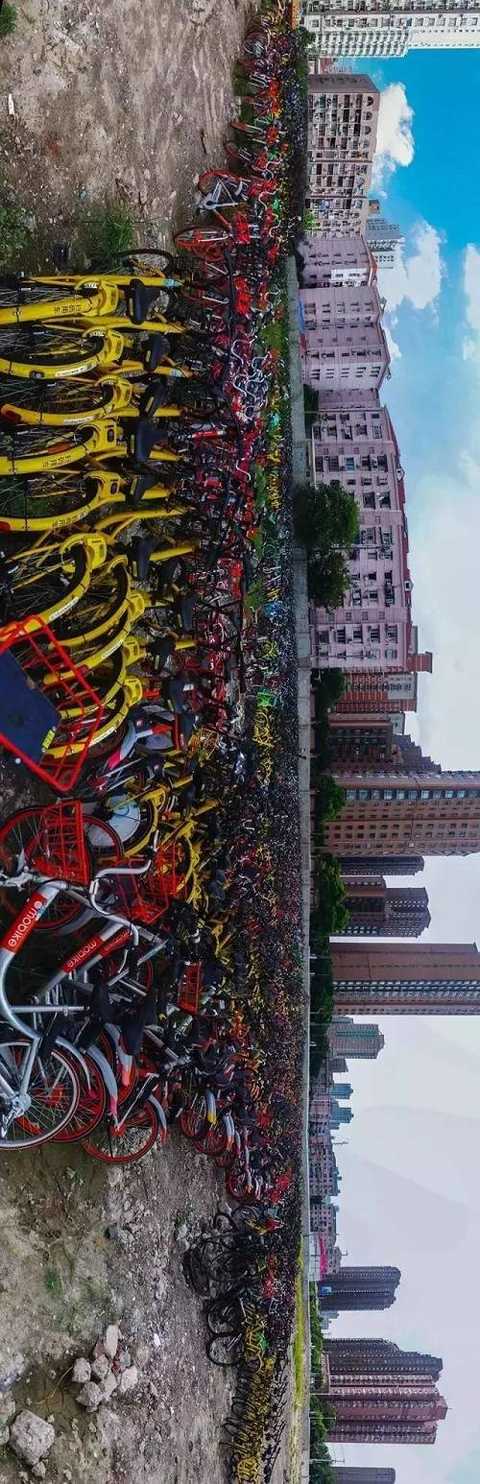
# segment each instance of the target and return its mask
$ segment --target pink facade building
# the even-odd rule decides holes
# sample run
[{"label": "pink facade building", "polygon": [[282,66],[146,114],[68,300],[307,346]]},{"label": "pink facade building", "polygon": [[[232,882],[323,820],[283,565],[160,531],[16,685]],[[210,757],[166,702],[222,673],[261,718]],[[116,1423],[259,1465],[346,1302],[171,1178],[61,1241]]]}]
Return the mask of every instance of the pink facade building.
[{"label": "pink facade building", "polygon": [[350,672],[407,671],[412,639],[411,601],[412,585],[408,563],[408,534],[405,509],[405,492],[397,442],[388,411],[379,407],[361,412],[340,409],[324,415],[314,426],[311,450],[313,478],[318,482],[340,481],[355,498],[359,513],[359,540],[351,550],[348,565],[350,584],[341,608],[331,611],[316,607],[312,615],[312,663],[319,668],[339,667]]},{"label": "pink facade building", "polygon": [[305,332],[305,344],[303,352],[303,374],[305,383],[317,390],[379,389],[389,371],[390,357],[386,338],[381,324],[377,322],[367,326],[354,327],[344,323],[339,327],[332,325]]},{"label": "pink facade building", "polygon": [[341,328],[348,327],[353,330],[379,325],[385,308],[385,300],[380,297],[375,280],[368,285],[353,286],[347,285],[314,286],[300,289],[299,295],[303,313],[303,322],[310,349],[310,336],[315,337],[317,331],[321,334],[332,327]]},{"label": "pink facade building", "polygon": [[303,262],[301,269],[302,286],[325,287],[337,286],[354,287],[366,286],[376,280],[376,264],[367,242],[360,236],[338,236],[324,237],[317,232],[305,236],[299,247],[299,257]]},{"label": "pink facade building", "polygon": [[380,94],[370,78],[362,74],[333,73],[309,77],[306,206],[315,220],[315,229],[324,236],[348,236],[362,232],[368,218],[368,196],[371,184],[372,164],[376,146]]}]

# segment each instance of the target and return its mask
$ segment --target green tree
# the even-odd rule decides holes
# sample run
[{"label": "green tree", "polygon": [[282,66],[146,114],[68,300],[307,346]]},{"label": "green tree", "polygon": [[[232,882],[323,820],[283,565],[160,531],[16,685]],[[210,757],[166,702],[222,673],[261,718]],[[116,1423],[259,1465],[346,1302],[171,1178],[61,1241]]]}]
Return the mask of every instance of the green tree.
[{"label": "green tree", "polygon": [[317,553],[324,557],[332,551],[344,552],[353,544],[358,534],[358,513],[355,500],[339,481],[334,481],[330,484],[321,483],[316,486],[308,485],[297,485],[294,490],[295,510],[295,527],[297,536],[305,545],[309,553]]},{"label": "green tree", "polygon": [[319,606],[331,610],[341,607],[350,582],[350,578],[345,556],[339,551],[332,550],[321,557],[316,551],[309,559],[307,573],[309,598]]},{"label": "green tree", "polygon": [[340,814],[344,806],[345,800],[344,790],[331,775],[320,772],[315,782],[314,801],[316,821],[334,819]]}]

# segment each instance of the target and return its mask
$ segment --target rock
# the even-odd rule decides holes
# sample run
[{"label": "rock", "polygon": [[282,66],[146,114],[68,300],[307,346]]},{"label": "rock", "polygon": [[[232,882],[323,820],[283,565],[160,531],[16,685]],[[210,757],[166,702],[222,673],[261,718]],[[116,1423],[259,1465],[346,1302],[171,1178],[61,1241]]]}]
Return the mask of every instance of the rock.
[{"label": "rock", "polygon": [[176,1241],[179,1243],[186,1242],[188,1235],[188,1228],[186,1222],[183,1222],[179,1227],[176,1233]]},{"label": "rock", "polygon": [[12,1359],[5,1370],[0,1371],[0,1395],[8,1392],[15,1383],[22,1375],[26,1364],[24,1356],[19,1352]]},{"label": "rock", "polygon": [[37,1464],[51,1449],[55,1440],[55,1431],[52,1425],[30,1411],[24,1409],[16,1418],[10,1431],[10,1446],[18,1458],[32,1467]]},{"label": "rock", "polygon": [[93,1360],[91,1369],[92,1375],[96,1380],[103,1383],[105,1380],[110,1370],[110,1362],[108,1358],[105,1354],[100,1354],[97,1358]]},{"label": "rock", "polygon": [[110,1370],[104,1381],[102,1388],[104,1399],[109,1400],[114,1391],[117,1390],[118,1380]]},{"label": "rock", "polygon": [[64,1467],[63,1472],[63,1477],[68,1484],[69,1484],[72,1479],[72,1472],[69,1467]]},{"label": "rock", "polygon": [[125,1348],[121,1350],[118,1357],[118,1361],[120,1369],[124,1370],[130,1367],[132,1363],[132,1359],[131,1354],[129,1350]]},{"label": "rock", "polygon": [[126,1246],[128,1243],[128,1234],[123,1227],[122,1227],[117,1223],[113,1223],[106,1227],[105,1235],[111,1240],[119,1242],[121,1246]]},{"label": "rock", "polygon": [[77,1402],[88,1411],[92,1412],[97,1410],[103,1400],[103,1393],[101,1388],[95,1381],[89,1381],[83,1387],[77,1397]]},{"label": "rock", "polygon": [[32,1472],[35,1478],[44,1479],[46,1475],[46,1467],[41,1461],[33,1467]]},{"label": "rock", "polygon": [[153,1344],[156,1349],[160,1349],[161,1347],[161,1340],[159,1335],[155,1332],[153,1335]]},{"label": "rock", "polygon": [[16,1404],[13,1398],[9,1395],[0,1396],[0,1427],[6,1427],[12,1420],[15,1415],[16,1409]]},{"label": "rock", "polygon": [[107,1327],[105,1334],[103,1343],[106,1356],[111,1360],[114,1359],[117,1353],[119,1341],[119,1328],[117,1324],[112,1324]]},{"label": "rock", "polygon": [[136,1366],[132,1365],[124,1370],[120,1375],[118,1389],[120,1395],[125,1395],[134,1389],[138,1382],[138,1370]]},{"label": "rock", "polygon": [[89,1361],[84,1357],[80,1357],[75,1361],[72,1373],[72,1382],[79,1384],[84,1384],[90,1380],[91,1376],[91,1366]]},{"label": "rock", "polygon": [[118,1441],[121,1433],[121,1425],[119,1417],[108,1406],[104,1405],[100,1410],[97,1417],[97,1433],[99,1440],[101,1446],[110,1450]]}]

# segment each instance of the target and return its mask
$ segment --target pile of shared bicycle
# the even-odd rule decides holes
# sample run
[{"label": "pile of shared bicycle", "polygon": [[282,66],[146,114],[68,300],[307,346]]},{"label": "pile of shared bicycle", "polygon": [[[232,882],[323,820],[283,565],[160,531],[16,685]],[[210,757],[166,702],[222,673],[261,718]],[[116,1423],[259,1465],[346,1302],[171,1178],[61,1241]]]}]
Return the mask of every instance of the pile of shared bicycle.
[{"label": "pile of shared bicycle", "polygon": [[[243,109],[226,142],[226,168],[200,177],[197,221],[177,235],[175,256],[139,248],[107,273],[0,280],[0,622],[1,746],[29,770],[32,800],[0,826],[0,1149],[15,1150],[75,1139],[95,1158],[122,1165],[140,1159],[175,1126],[223,1170],[239,1214],[190,1260],[189,1279],[208,1300],[209,1352],[218,1364],[242,1364],[239,1385],[256,1417],[256,1445],[232,1418],[232,1478],[268,1478],[275,1450],[264,1424],[281,1392],[291,1313],[298,1223],[299,912],[292,834],[297,812],[288,591],[290,549],[285,369],[277,343],[285,324],[283,264],[288,236],[288,133],[285,104],[295,91],[293,39],[261,22],[248,31],[236,75]],[[218,1257],[225,1258],[228,1283],[218,1279]],[[285,1037],[284,1065],[278,1066],[278,1034]]]}]

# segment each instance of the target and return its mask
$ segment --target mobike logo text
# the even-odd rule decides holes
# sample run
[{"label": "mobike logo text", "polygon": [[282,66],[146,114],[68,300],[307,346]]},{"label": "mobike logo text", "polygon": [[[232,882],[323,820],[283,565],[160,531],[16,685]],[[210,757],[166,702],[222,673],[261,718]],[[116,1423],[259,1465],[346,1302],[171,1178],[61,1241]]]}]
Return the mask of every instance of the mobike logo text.
[{"label": "mobike logo text", "polygon": [[4,938],[2,946],[13,953],[18,951],[31,932],[42,913],[48,899],[40,893],[36,893],[31,899],[23,912]]},{"label": "mobike logo text", "polygon": [[66,973],[72,972],[88,959],[99,953],[103,958],[116,949],[121,947],[129,940],[130,934],[128,929],[122,929],[117,935],[105,941],[100,935],[93,936],[90,940],[66,960],[62,970]]}]

